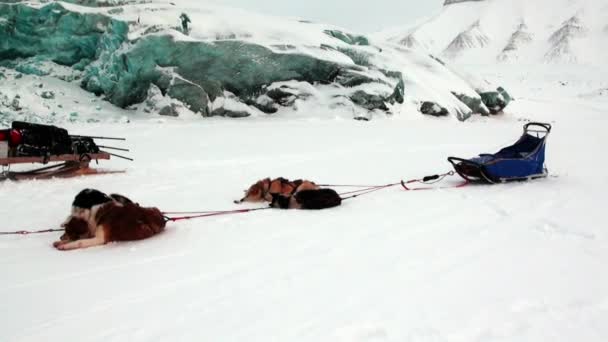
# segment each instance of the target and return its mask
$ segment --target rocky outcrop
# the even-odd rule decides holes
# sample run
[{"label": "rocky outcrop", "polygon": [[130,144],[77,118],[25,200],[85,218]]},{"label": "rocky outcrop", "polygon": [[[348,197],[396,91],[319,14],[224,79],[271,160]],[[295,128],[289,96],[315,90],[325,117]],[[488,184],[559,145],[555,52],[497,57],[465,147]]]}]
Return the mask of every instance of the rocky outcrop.
[{"label": "rocky outcrop", "polygon": [[365,36],[346,33],[338,30],[325,30],[324,33],[334,38],[338,39],[347,44],[352,45],[360,45],[365,46],[370,45],[369,40]]},{"label": "rocky outcrop", "polygon": [[507,44],[497,58],[499,61],[514,60],[518,58],[517,52],[524,46],[530,43],[533,39],[533,35],[529,31],[528,27],[523,21],[518,27],[516,31],[511,35]]},{"label": "rocky outcrop", "polygon": [[545,55],[545,59],[548,61],[557,61],[576,62],[577,58],[571,43],[577,39],[584,36],[587,32],[587,30],[582,23],[578,16],[574,16],[563,23],[559,29],[550,36],[549,41],[551,45],[550,49]]},{"label": "rocky outcrop", "polygon": [[444,6],[448,6],[448,5],[460,3],[467,2],[473,2],[478,1],[476,2],[482,1],[486,1],[484,0],[445,0],[444,5]]},{"label": "rocky outcrop", "polygon": [[478,48],[482,48],[489,44],[490,38],[481,30],[479,21],[477,21],[466,30],[460,33],[448,46],[444,51],[443,54],[451,58],[455,58],[462,52],[468,49]]},{"label": "rocky outcrop", "polygon": [[415,49],[421,48],[422,46],[418,40],[417,40],[413,34],[409,34],[404,38],[398,41],[398,43],[408,48]]},{"label": "rocky outcrop", "polygon": [[469,108],[470,108],[473,114],[479,114],[485,116],[489,115],[490,111],[483,102],[481,98],[468,96],[468,95],[453,92],[454,96],[463,103]]}]

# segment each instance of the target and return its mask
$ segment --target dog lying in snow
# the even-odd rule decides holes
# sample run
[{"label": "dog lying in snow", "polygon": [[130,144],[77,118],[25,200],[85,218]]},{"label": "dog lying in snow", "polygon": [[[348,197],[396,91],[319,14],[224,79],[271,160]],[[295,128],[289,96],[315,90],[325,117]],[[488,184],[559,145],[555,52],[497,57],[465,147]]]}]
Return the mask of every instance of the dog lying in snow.
[{"label": "dog lying in snow", "polygon": [[313,182],[306,180],[300,180],[290,181],[287,179],[281,177],[274,179],[266,178],[257,182],[249,187],[249,189],[245,191],[245,196],[240,200],[234,202],[238,204],[245,202],[272,202],[273,199],[272,194],[280,194],[286,196],[290,196],[298,192],[305,190],[316,190],[320,188]]},{"label": "dog lying in snow", "polygon": [[320,210],[335,207],[341,205],[342,200],[338,193],[332,189],[315,189],[313,190],[302,190],[290,195],[272,194],[272,200],[270,206],[274,208],[289,209],[299,209]]},{"label": "dog lying in snow", "polygon": [[70,250],[101,245],[114,241],[129,241],[145,239],[159,233],[164,229],[166,222],[161,212],[156,208],[145,208],[123,196],[115,194],[107,195],[97,190],[85,189],[76,196],[72,205],[72,212],[61,226],[66,229],[60,239],[52,245],[60,250]]}]

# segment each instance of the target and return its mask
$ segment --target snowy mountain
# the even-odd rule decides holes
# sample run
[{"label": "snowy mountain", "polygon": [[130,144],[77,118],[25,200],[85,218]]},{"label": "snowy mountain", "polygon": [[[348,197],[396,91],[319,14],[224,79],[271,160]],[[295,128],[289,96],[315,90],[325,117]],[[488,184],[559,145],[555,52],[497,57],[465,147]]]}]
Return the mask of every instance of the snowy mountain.
[{"label": "snowy mountain", "polygon": [[480,27],[480,23],[481,22],[477,21],[464,31],[459,34],[448,46],[444,51],[443,55],[454,58],[458,56],[460,53],[469,49],[479,48],[483,48],[490,44],[490,39],[485,33],[481,31]]},{"label": "snowy mountain", "polygon": [[533,35],[529,32],[529,28],[523,21],[518,27],[516,31],[510,37],[507,44],[498,57],[499,61],[510,60],[514,60],[518,59],[518,54],[520,49],[533,41]]},{"label": "snowy mountain", "polygon": [[497,61],[515,63],[574,63],[590,65],[602,65],[608,54],[602,47],[607,45],[606,23],[608,19],[608,5],[602,0],[495,0],[459,1],[447,0],[441,12],[413,27],[388,30],[377,35],[408,47],[430,52],[451,61],[473,64],[477,63],[490,64]]}]

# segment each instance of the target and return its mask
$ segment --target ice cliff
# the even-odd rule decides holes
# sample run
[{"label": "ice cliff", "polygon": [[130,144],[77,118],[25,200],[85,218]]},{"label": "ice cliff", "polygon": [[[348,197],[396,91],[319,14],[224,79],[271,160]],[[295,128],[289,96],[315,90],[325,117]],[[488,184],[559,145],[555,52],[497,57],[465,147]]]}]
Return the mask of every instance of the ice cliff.
[{"label": "ice cliff", "polygon": [[18,1],[0,4],[0,67],[30,75],[53,77],[73,83],[119,107],[143,112],[177,116],[185,111],[201,115],[239,117],[297,111],[302,108],[334,110],[367,120],[376,115],[394,114],[418,106],[423,101],[437,102],[460,120],[468,118],[474,111],[452,94],[457,93],[480,98],[471,87],[431,57],[414,53],[389,44],[371,42],[367,37],[347,32],[335,27],[299,20],[268,17],[193,1],[73,0],[68,2]]}]

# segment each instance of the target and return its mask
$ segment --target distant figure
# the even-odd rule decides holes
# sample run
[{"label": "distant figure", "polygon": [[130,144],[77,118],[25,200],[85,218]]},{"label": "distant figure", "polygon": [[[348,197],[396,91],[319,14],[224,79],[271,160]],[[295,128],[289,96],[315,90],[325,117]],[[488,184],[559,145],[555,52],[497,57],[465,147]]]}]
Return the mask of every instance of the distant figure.
[{"label": "distant figure", "polygon": [[182,13],[179,18],[180,18],[182,27],[182,32],[187,35],[189,34],[189,23],[191,23],[191,21],[187,14],[183,13]]}]

